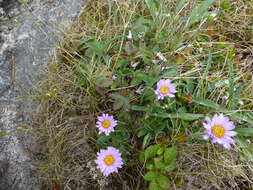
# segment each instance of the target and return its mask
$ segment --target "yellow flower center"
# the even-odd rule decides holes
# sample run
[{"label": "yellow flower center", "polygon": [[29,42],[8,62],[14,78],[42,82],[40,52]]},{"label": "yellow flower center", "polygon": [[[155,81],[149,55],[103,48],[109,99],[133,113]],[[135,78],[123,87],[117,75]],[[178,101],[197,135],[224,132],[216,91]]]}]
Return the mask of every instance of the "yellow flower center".
[{"label": "yellow flower center", "polygon": [[109,120],[105,120],[102,122],[102,126],[105,128],[109,128],[111,124]]},{"label": "yellow flower center", "polygon": [[104,159],[104,163],[109,166],[113,164],[115,161],[114,157],[111,155],[107,155]]},{"label": "yellow flower center", "polygon": [[161,86],[160,88],[160,92],[163,94],[168,94],[169,92],[169,87],[167,86]]},{"label": "yellow flower center", "polygon": [[223,126],[219,125],[216,125],[212,127],[211,131],[214,136],[218,138],[220,138],[224,136],[225,134],[225,128]]}]

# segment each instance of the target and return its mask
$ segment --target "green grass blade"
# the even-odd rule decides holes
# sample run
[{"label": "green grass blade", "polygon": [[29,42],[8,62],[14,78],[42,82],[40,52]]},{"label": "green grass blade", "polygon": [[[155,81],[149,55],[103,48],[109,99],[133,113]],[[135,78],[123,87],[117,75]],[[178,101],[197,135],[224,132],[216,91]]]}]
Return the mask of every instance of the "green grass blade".
[{"label": "green grass blade", "polygon": [[156,14],[158,13],[158,9],[157,4],[159,7],[160,3],[160,0],[145,0],[145,2],[153,18],[154,21],[156,17]]},{"label": "green grass blade", "polygon": [[210,108],[212,108],[216,110],[224,110],[224,108],[223,108],[218,104],[217,104],[210,100],[199,98],[193,98],[193,102],[200,105]]},{"label": "green grass blade", "polygon": [[204,118],[205,115],[203,114],[199,114],[183,113],[170,113],[168,114],[152,114],[152,116],[160,117],[165,118],[174,118],[179,119],[192,121],[190,120],[196,120],[202,118]]},{"label": "green grass blade", "polygon": [[214,1],[215,0],[206,0],[204,1],[200,4],[195,7],[190,15],[188,22],[188,27],[189,27],[197,22],[201,20],[205,17],[209,15],[208,10],[212,5]]},{"label": "green grass blade", "polygon": [[253,128],[236,128],[235,131],[238,132],[239,135],[245,136],[250,137],[248,136],[253,136]]},{"label": "green grass blade", "polygon": [[176,14],[181,11],[182,8],[184,7],[186,0],[180,0],[180,1],[177,5],[175,12]]}]

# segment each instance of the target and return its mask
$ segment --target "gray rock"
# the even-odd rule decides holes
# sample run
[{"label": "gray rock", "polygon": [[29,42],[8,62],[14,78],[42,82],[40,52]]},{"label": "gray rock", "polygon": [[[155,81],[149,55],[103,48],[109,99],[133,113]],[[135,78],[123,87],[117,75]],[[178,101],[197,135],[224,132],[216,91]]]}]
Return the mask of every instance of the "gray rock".
[{"label": "gray rock", "polygon": [[[61,23],[66,25],[78,14],[84,4],[84,0],[34,0],[22,5],[13,0],[0,0],[0,7],[9,15],[8,20],[3,23],[0,27],[0,119],[0,130],[9,132],[6,136],[0,138],[0,190],[36,190],[42,189],[40,180],[36,177],[36,173],[26,148],[34,145],[33,138],[27,129],[22,135],[16,128],[26,119],[29,119],[29,115],[32,105],[27,101],[22,104],[14,100],[18,97],[32,93],[34,85],[41,79],[41,71],[45,69],[49,58],[54,52],[54,47],[61,33],[57,26]],[[19,25],[12,22],[13,18],[19,21]]]}]

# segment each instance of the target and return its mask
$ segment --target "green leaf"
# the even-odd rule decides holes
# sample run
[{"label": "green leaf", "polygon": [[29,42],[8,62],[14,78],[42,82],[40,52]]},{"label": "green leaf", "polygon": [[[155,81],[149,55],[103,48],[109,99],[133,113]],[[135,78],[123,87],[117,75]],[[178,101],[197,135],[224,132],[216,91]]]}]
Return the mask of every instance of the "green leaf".
[{"label": "green leaf", "polygon": [[185,3],[186,0],[180,0],[176,7],[176,12],[175,10],[176,13],[180,12],[183,7],[184,7]]},{"label": "green leaf", "polygon": [[143,149],[147,147],[149,144],[152,137],[150,133],[149,132],[146,136],[145,134],[145,138],[144,136],[142,147]]},{"label": "green leaf", "polygon": [[159,158],[154,158],[154,161],[156,169],[163,169],[166,165],[163,160],[163,157],[157,157]]},{"label": "green leaf", "polygon": [[157,152],[160,147],[160,146],[156,144],[157,145],[152,145],[148,147],[145,151],[145,160],[147,160],[156,156]]},{"label": "green leaf", "polygon": [[149,31],[150,31],[152,24],[152,20],[148,19],[140,18],[138,18],[134,24],[133,26],[133,30],[132,31],[134,36],[132,37],[137,38],[138,38],[138,34],[140,33],[144,33],[145,34]]},{"label": "green leaf", "polygon": [[90,42],[86,43],[86,45],[91,54],[95,54],[96,55],[101,56],[105,55],[110,43],[108,42],[110,41],[105,41],[101,42]]},{"label": "green leaf", "polygon": [[146,168],[149,170],[155,169],[154,168],[154,166],[153,162],[149,162],[146,164]]},{"label": "green leaf", "polygon": [[145,161],[145,152],[143,151],[139,153],[139,161],[142,163],[146,162]]},{"label": "green leaf", "polygon": [[160,78],[165,78],[178,76],[179,74],[177,70],[173,69],[167,69],[162,72],[162,77]]},{"label": "green leaf", "polygon": [[95,80],[95,84],[100,87],[105,88],[109,87],[110,86],[113,84],[113,80],[109,78],[107,78],[103,76],[98,76]]},{"label": "green leaf", "polygon": [[157,114],[152,114],[152,116],[154,116],[164,118],[175,118],[185,120],[196,120],[204,117],[206,115],[202,114],[198,114],[184,113],[168,113],[170,114],[163,113],[159,114],[161,113]]},{"label": "green leaf", "polygon": [[231,89],[231,94],[229,96],[228,108],[231,110],[235,110],[237,107],[239,103],[241,95],[241,93],[243,86],[241,83],[238,83],[236,90],[235,92],[234,89],[236,87],[232,86],[231,85],[232,91]]},{"label": "green leaf", "polygon": [[161,190],[158,184],[154,181],[152,181],[149,185],[149,190]]},{"label": "green leaf", "polygon": [[119,110],[120,108],[124,108],[125,111],[126,109],[126,111],[130,109],[130,106],[129,99],[119,94],[111,94],[111,97],[115,100],[113,105],[114,109],[115,110]]},{"label": "green leaf", "polygon": [[25,132],[25,128],[21,127],[19,127],[17,128],[19,132]]},{"label": "green leaf", "polygon": [[143,95],[141,95],[140,103],[147,101],[152,101],[153,102],[155,100],[156,96],[153,90],[149,89],[146,88],[143,92],[141,92],[139,93]]},{"label": "green leaf", "polygon": [[164,166],[164,170],[167,172],[173,171],[176,167],[177,166],[173,163],[169,165],[165,167]]},{"label": "green leaf", "polygon": [[102,135],[98,137],[97,142],[100,146],[104,147],[108,145],[108,143],[111,138],[110,136]]},{"label": "green leaf", "polygon": [[175,160],[177,156],[177,148],[175,145],[174,147],[166,148],[164,155],[164,160],[166,164],[170,164],[175,161]]},{"label": "green leaf", "polygon": [[170,187],[170,182],[168,178],[169,177],[167,177],[163,175],[159,175],[159,176],[156,180],[160,187],[162,187],[164,189]]},{"label": "green leaf", "polygon": [[231,6],[230,2],[227,0],[223,1],[222,1],[220,5],[221,8],[224,9],[229,9]]},{"label": "green leaf", "polygon": [[140,130],[137,135],[139,137],[146,135],[148,131],[144,128]]},{"label": "green leaf", "polygon": [[156,15],[158,12],[158,6],[160,5],[160,1],[158,0],[145,0],[145,2],[154,20],[155,20],[156,16]]},{"label": "green leaf", "polygon": [[147,172],[144,176],[144,180],[149,181],[155,181],[158,176],[159,176],[156,172],[152,171]]},{"label": "green leaf", "polygon": [[248,123],[253,125],[253,119],[249,118],[250,117],[245,114],[241,113],[232,113],[230,114],[226,114],[229,115],[232,119],[237,120],[239,120],[244,121]]},{"label": "green leaf", "polygon": [[8,131],[6,130],[1,130],[0,133],[1,138],[2,136],[6,136],[8,133]]},{"label": "green leaf", "polygon": [[150,107],[144,106],[133,105],[131,108],[132,110],[137,111],[144,111],[142,112],[150,111]]},{"label": "green leaf", "polygon": [[246,136],[253,136],[253,128],[236,128],[235,130],[239,135]]},{"label": "green leaf", "polygon": [[211,108],[218,110],[224,110],[224,108],[223,108],[218,104],[217,104],[210,100],[199,98],[193,98],[193,102],[200,105]]},{"label": "green leaf", "polygon": [[251,149],[250,149],[248,144],[245,139],[241,138],[238,138],[237,136],[236,141],[238,145],[241,149],[241,153],[243,153],[246,158],[249,159],[250,159],[251,162],[253,162],[253,153]]},{"label": "green leaf", "polygon": [[157,154],[157,155],[161,155],[164,151],[164,147],[162,147],[158,149]]},{"label": "green leaf", "polygon": [[214,1],[215,0],[204,0],[204,1],[195,7],[189,17],[188,26],[190,26],[197,22],[198,22],[203,19],[203,18],[208,16],[210,13],[209,14],[208,10],[212,5]]}]

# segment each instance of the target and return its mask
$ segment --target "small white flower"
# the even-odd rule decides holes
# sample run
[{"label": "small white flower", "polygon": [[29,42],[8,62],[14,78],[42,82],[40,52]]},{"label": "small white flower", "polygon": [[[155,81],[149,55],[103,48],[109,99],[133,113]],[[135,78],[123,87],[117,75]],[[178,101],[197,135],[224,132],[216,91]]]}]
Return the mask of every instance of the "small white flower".
[{"label": "small white flower", "polygon": [[131,30],[130,30],[127,37],[128,40],[132,40],[132,34]]},{"label": "small white flower", "polygon": [[131,67],[136,68],[139,64],[139,62],[135,62],[131,64]]},{"label": "small white flower", "polygon": [[213,18],[217,16],[217,14],[218,13],[214,12],[211,14],[211,18],[212,16]]},{"label": "small white flower", "polygon": [[162,61],[166,62],[167,60],[161,52],[156,52],[156,56]]},{"label": "small white flower", "polygon": [[224,99],[227,100],[228,98],[228,96],[224,96]]}]

